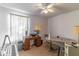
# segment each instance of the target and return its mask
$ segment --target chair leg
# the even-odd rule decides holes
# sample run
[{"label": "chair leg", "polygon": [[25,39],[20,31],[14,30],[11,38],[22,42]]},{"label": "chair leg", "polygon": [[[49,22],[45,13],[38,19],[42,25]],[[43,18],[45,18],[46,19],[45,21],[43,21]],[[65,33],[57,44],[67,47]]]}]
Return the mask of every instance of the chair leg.
[{"label": "chair leg", "polygon": [[58,49],[58,57],[60,54],[60,46]]}]

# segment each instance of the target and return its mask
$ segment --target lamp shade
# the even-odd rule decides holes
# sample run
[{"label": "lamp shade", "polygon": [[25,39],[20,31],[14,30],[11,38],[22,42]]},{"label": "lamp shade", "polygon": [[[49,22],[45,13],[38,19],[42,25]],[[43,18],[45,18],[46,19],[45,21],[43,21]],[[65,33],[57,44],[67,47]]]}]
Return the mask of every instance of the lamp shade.
[{"label": "lamp shade", "polygon": [[79,26],[74,26],[74,32],[75,34],[79,34]]},{"label": "lamp shade", "polygon": [[77,44],[79,44],[79,26],[74,26],[74,33],[76,34],[77,38]]},{"label": "lamp shade", "polygon": [[35,30],[39,30],[40,32],[41,28],[40,24],[36,24],[35,26]]}]

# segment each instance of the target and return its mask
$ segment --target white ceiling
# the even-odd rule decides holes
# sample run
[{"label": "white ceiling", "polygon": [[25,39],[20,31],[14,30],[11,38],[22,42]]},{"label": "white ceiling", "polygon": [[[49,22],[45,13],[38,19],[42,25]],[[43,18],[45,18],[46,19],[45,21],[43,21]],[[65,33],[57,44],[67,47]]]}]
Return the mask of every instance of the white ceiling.
[{"label": "white ceiling", "polygon": [[54,12],[53,13],[43,14],[40,13],[41,11],[42,10],[37,7],[38,3],[0,3],[0,5],[6,7],[10,8],[14,8],[22,10],[29,13],[31,15],[35,15],[43,17],[48,17],[46,18],[52,17],[58,15],[62,13],[69,12],[74,10],[78,10],[79,8],[79,3],[56,3],[54,6]]}]

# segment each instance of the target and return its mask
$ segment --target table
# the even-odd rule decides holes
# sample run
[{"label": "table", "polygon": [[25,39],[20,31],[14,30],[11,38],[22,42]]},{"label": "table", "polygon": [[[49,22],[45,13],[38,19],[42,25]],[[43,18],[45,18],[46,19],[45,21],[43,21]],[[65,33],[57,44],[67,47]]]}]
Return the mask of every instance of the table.
[{"label": "table", "polygon": [[[65,51],[65,43],[69,45],[73,44],[71,43],[73,42],[77,43],[75,42],[77,41],[68,39],[62,38],[50,38],[52,39],[48,40],[50,43],[50,47],[53,45],[56,45],[54,46],[58,47],[58,54],[57,55],[59,56],[62,50],[63,51]],[[65,53],[66,52],[64,52],[64,53]],[[52,45],[51,45],[51,44],[52,44]]]},{"label": "table", "polygon": [[[79,50],[79,44],[76,44],[73,46],[72,45],[65,44],[65,54],[64,54],[65,56],[69,56],[69,55],[71,56],[79,56],[79,51],[78,50]],[[69,50],[71,50],[72,52],[71,53],[73,53],[72,55],[70,55]],[[72,51],[72,49],[69,48],[73,48],[74,51]],[[78,54],[78,55],[75,55],[75,53]],[[75,50],[77,50],[76,52]],[[75,51],[75,52],[74,51]],[[74,52],[74,53],[73,52]]]}]

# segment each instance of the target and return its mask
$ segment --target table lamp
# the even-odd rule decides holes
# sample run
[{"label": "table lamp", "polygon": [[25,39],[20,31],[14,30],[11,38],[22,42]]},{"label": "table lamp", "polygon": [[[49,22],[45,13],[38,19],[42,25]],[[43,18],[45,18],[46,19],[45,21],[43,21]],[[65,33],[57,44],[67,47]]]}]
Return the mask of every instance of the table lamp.
[{"label": "table lamp", "polygon": [[74,26],[74,31],[77,36],[78,41],[77,42],[79,45],[79,26]]},{"label": "table lamp", "polygon": [[36,24],[34,31],[38,32],[37,33],[38,35],[39,33],[41,29],[41,28],[40,24]]}]

